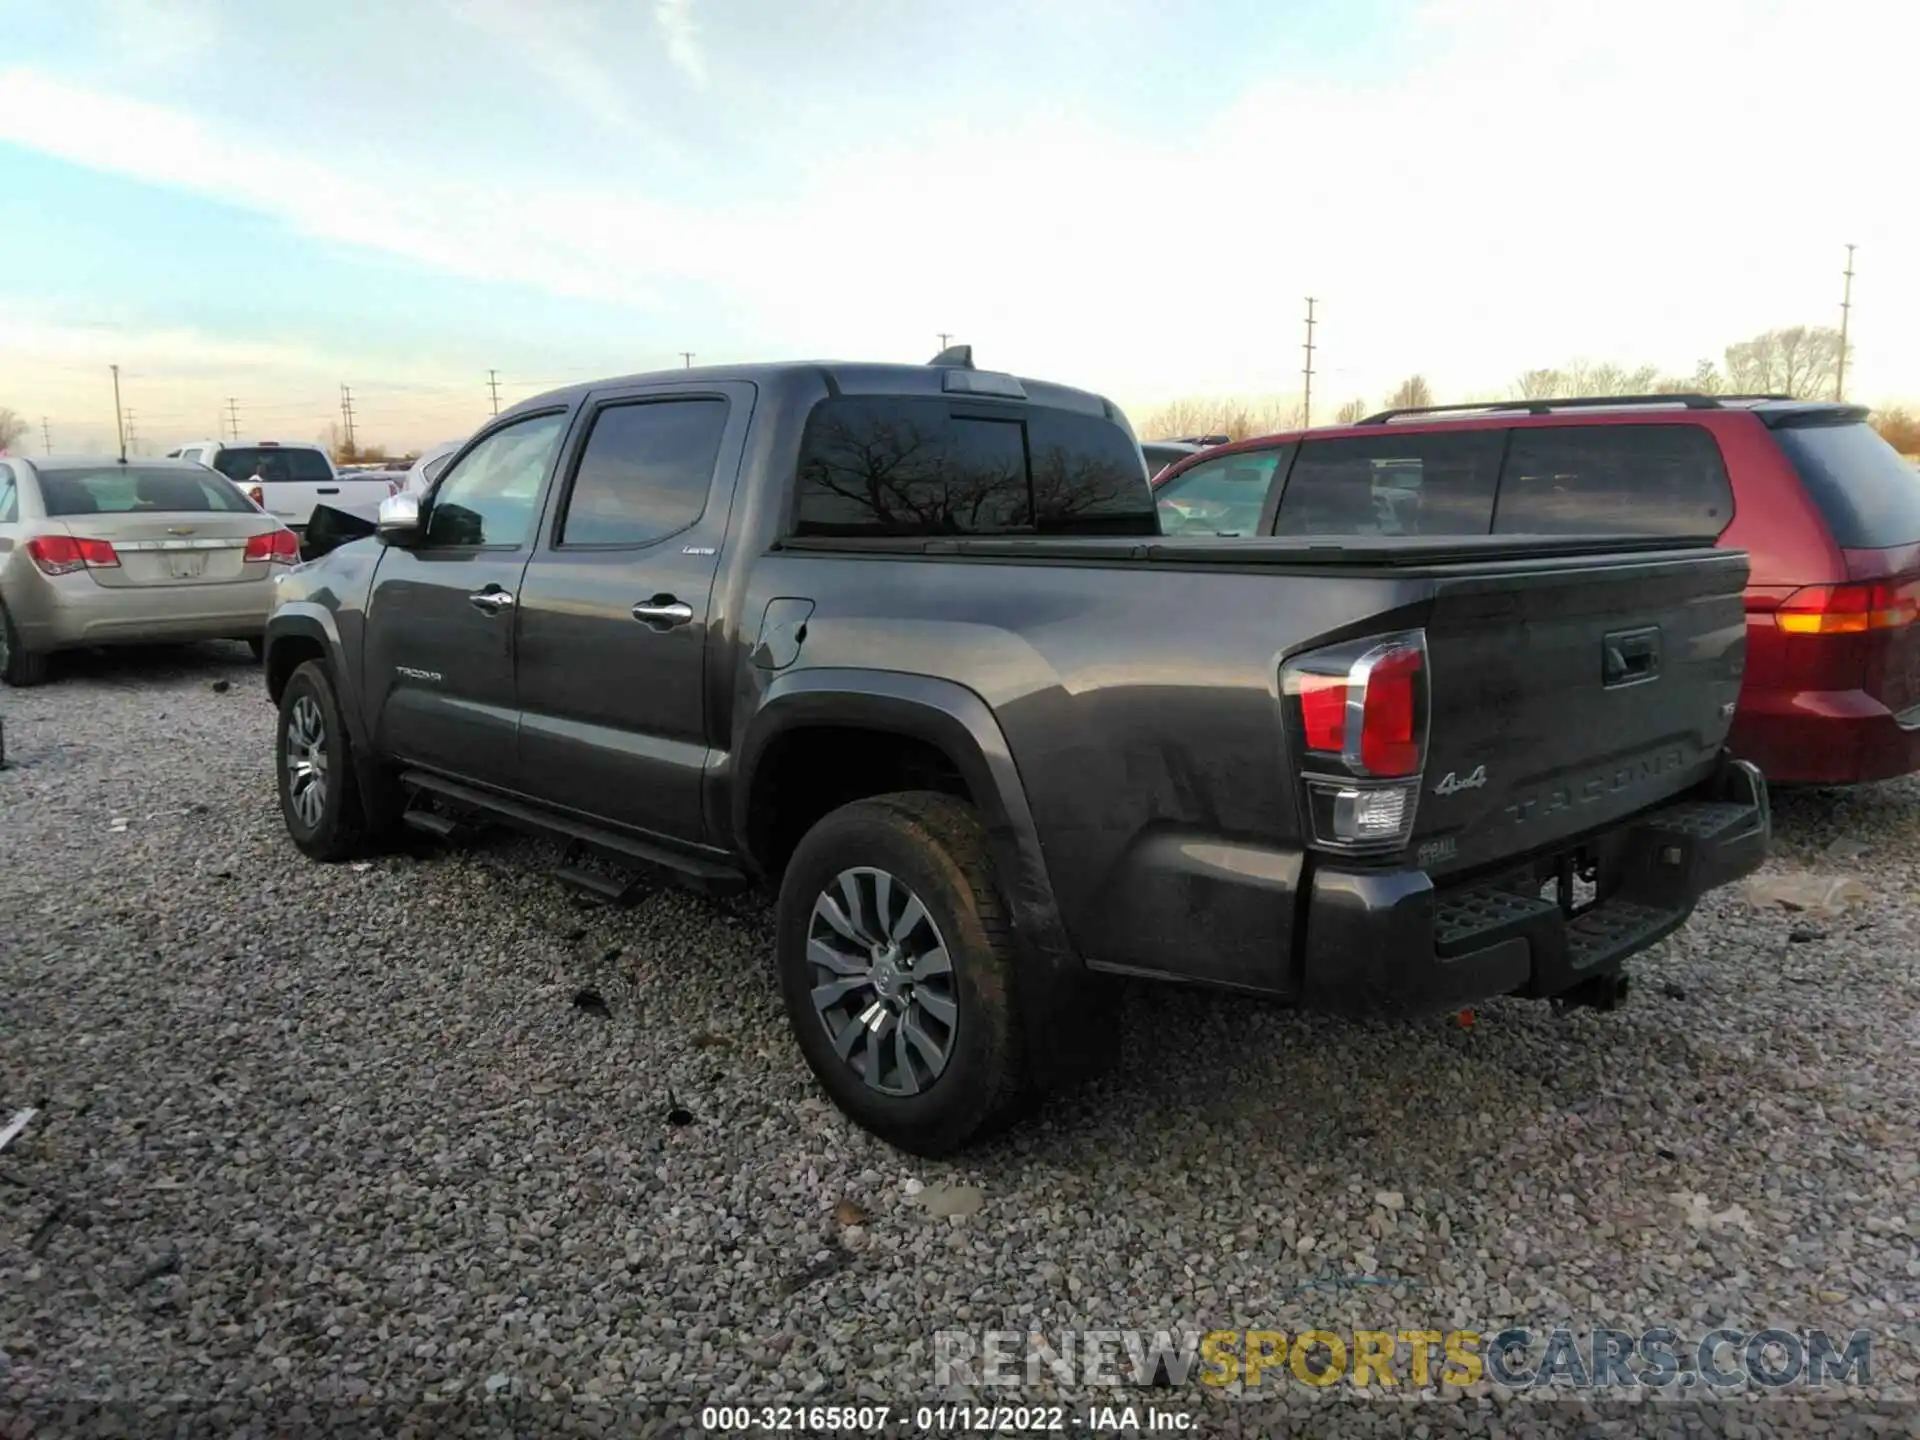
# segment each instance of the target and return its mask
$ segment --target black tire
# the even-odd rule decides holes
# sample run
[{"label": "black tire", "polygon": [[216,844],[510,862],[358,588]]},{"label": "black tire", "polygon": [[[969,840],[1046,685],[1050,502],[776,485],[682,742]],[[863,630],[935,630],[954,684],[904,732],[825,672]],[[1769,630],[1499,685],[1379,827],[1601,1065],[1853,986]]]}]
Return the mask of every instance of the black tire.
[{"label": "black tire", "polygon": [[[384,774],[376,776],[376,813],[368,815],[359,787],[361,759],[355,755],[329,671],[323,661],[306,661],[294,671],[282,692],[276,734],[276,784],[284,821],[295,846],[312,859],[327,862],[349,859],[378,849],[396,827],[401,807],[398,789]],[[316,713],[325,764],[317,807],[296,798],[296,778],[289,758],[296,747],[296,732],[311,733]]]},{"label": "black tire", "polygon": [[251,637],[245,641],[249,649],[254,663],[258,664],[263,663],[265,655],[264,637]]},{"label": "black tire", "polygon": [[4,604],[0,604],[0,680],[15,688],[25,688],[41,684],[48,678],[48,657],[45,653],[29,651],[23,645]]},{"label": "black tire", "polygon": [[[777,911],[777,968],[790,1023],[807,1062],[836,1105],[863,1127],[903,1151],[932,1159],[951,1154],[1016,1119],[1032,1095],[1024,1029],[1015,1008],[1015,952],[1011,926],[999,895],[984,827],[972,807],[943,793],[904,792],[858,801],[828,814],[801,840],[783,876]],[[957,1017],[949,1035],[944,1068],[916,1094],[891,1094],[869,1086],[851,1060],[836,1052],[828,1021],[812,1000],[817,973],[808,956],[816,904],[844,871],[867,868],[884,871],[917,896],[936,929],[952,968],[947,992]],[[870,1066],[875,1058],[863,1049],[861,1059]]]}]

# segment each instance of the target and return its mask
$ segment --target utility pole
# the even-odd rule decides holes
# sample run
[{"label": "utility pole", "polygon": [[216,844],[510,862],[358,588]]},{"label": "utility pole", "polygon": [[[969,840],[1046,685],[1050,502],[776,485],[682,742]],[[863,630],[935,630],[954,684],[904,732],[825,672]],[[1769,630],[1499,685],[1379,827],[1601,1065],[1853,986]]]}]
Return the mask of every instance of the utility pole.
[{"label": "utility pole", "polygon": [[1844,273],[1844,281],[1838,364],[1837,363],[1835,400],[1840,401],[1844,399],[1844,382],[1847,356],[1851,285],[1854,272],[1853,268],[1854,244],[1846,244],[1847,264]]},{"label": "utility pole", "polygon": [[948,348],[951,337],[951,332],[937,332],[940,342],[942,351]]},{"label": "utility pole", "polygon": [[125,412],[124,423],[125,447],[137,456],[138,453],[135,425],[135,415],[133,409],[129,409]]},{"label": "utility pole", "polygon": [[47,417],[43,416],[42,427],[43,425],[43,437],[46,453],[51,454],[52,450],[50,431],[50,423]]},{"label": "utility pole", "polygon": [[498,393],[497,370],[489,369],[489,385],[492,402],[492,413],[496,418],[499,413],[499,398]]},{"label": "utility pole", "polygon": [[349,386],[343,383],[341,387],[341,407],[345,429],[344,444],[346,458],[351,459],[357,456],[357,448],[355,443],[351,393]]},{"label": "utility pole", "polygon": [[1312,390],[1315,316],[1315,298],[1310,296],[1306,300],[1307,307],[1306,322],[1306,339],[1304,347],[1304,384],[1302,428],[1311,428],[1311,400]]},{"label": "utility pole", "polygon": [[237,397],[228,397],[227,405],[228,411],[228,423],[231,432],[230,438],[237,443],[239,436],[239,430],[237,408]]},{"label": "utility pole", "polygon": [[110,366],[112,372],[117,429],[119,435],[120,459],[123,464],[126,460],[127,439],[126,432],[126,418],[122,409],[118,363]]},{"label": "utility pole", "polygon": [[690,369],[692,361],[695,357],[693,352],[679,352],[682,356],[685,363],[685,368]]}]

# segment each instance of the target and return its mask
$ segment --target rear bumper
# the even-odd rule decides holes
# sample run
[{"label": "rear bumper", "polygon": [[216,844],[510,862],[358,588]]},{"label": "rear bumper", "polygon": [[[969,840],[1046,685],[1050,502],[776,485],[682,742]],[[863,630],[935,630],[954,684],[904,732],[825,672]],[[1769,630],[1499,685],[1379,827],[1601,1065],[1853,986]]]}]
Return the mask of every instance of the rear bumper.
[{"label": "rear bumper", "polygon": [[1628,957],[1653,945],[1684,923],[1702,894],[1756,871],[1767,856],[1772,835],[1766,783],[1754,767],[1734,760],[1709,784],[1674,803],[1636,816],[1586,844],[1600,859],[1600,902],[1569,919],[1553,901],[1540,898],[1540,861],[1508,875],[1438,890],[1424,873],[1318,870],[1311,879],[1301,1002],[1309,1008],[1350,1015],[1412,1015],[1442,1011],[1499,995],[1555,996],[1618,971]]},{"label": "rear bumper", "polygon": [[1778,784],[1841,785],[1892,779],[1920,771],[1920,714],[1894,715],[1879,701],[1861,690],[1772,692],[1743,696],[1727,743],[1732,753],[1757,765],[1769,779]]},{"label": "rear bumper", "polygon": [[115,588],[99,586],[83,575],[59,578],[78,580],[76,584],[48,583],[41,587],[32,605],[15,612],[23,643],[37,652],[118,644],[161,643],[206,639],[245,639],[262,635],[274,594],[270,577],[213,584],[161,587]]}]

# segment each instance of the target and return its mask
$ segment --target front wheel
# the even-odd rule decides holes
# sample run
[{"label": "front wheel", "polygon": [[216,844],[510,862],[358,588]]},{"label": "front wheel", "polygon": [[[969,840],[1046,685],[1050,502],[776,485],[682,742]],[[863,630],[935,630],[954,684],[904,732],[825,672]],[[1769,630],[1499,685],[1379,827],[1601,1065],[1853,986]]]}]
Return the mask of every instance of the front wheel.
[{"label": "front wheel", "polygon": [[928,1157],[948,1156],[1014,1117],[1029,1092],[1028,1067],[1014,1000],[1012,935],[996,886],[984,828],[972,807],[943,793],[905,792],[859,801],[828,814],[802,840],[785,871],[778,904],[777,955],[783,997],[795,1036],[810,1067],[839,1108],[865,1128],[904,1151]]},{"label": "front wheel", "polygon": [[359,789],[358,758],[354,755],[330,674],[322,661],[308,661],[294,671],[281,695],[275,759],[279,797],[288,833],[301,852],[319,861],[348,859],[375,847],[392,826],[396,808],[382,803],[377,814],[369,818]]}]

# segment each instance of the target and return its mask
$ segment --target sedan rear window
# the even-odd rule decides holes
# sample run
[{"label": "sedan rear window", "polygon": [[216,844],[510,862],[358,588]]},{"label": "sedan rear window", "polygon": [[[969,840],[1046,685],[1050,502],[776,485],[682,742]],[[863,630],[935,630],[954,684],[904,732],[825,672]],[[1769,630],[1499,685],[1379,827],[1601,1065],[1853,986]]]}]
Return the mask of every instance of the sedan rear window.
[{"label": "sedan rear window", "polygon": [[39,477],[43,504],[50,518],[113,513],[183,512],[202,513],[253,513],[256,508],[227,481],[213,474],[116,466],[108,470],[42,470]]},{"label": "sedan rear window", "polygon": [[213,459],[213,467],[232,480],[247,482],[253,479],[257,465],[260,469],[260,478],[267,483],[283,482],[330,484],[336,478],[324,453],[317,449],[302,447],[238,447],[219,451]]},{"label": "sedan rear window", "polygon": [[1783,450],[1791,460],[1839,546],[1848,549],[1890,548],[1920,542],[1920,474],[1865,422],[1838,424],[1786,424],[1774,431]]}]

